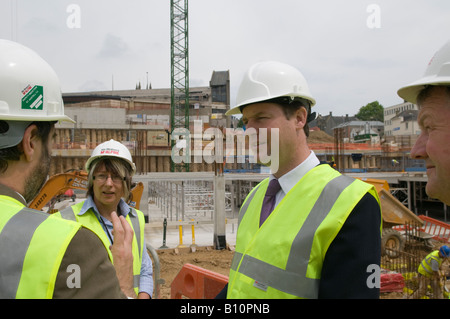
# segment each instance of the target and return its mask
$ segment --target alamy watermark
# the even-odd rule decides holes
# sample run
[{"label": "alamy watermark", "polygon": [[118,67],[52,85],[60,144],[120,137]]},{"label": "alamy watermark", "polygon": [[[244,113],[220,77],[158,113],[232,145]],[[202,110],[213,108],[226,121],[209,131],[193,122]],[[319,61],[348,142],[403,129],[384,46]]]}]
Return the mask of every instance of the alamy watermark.
[{"label": "alamy watermark", "polygon": [[[66,9],[66,12],[70,14],[67,16],[66,24],[69,29],[77,29],[81,28],[81,9],[80,5],[76,4],[69,4]],[[381,9],[380,5],[376,4],[371,4],[367,6],[366,11],[369,15],[366,21],[366,24],[369,29],[377,29],[381,28]]]},{"label": "alamy watermark", "polygon": [[81,269],[79,265],[75,264],[71,264],[67,267],[66,272],[71,273],[66,280],[66,283],[67,287],[72,289],[75,288],[81,288]]},{"label": "alamy watermark", "polygon": [[381,267],[376,264],[372,264],[367,267],[366,271],[370,274],[367,279],[366,283],[368,288],[372,289],[375,288],[380,288],[381,286]]},{"label": "alamy watermark", "polygon": [[379,5],[377,4],[371,4],[366,8],[367,13],[370,13],[366,21],[367,27],[370,29],[377,29],[381,28],[381,9]]},{"label": "alamy watermark", "polygon": [[77,29],[81,28],[81,7],[77,4],[71,4],[67,6],[66,11],[69,15],[66,20],[66,24],[69,29]]},{"label": "alamy watermark", "polygon": [[227,128],[223,131],[216,127],[208,128],[204,130],[203,122],[195,119],[192,132],[185,128],[177,128],[172,131],[171,138],[174,142],[171,154],[172,161],[177,164],[186,163],[202,163],[203,161],[209,164],[216,163],[259,163],[269,167],[272,173],[277,172],[279,167],[279,128],[266,129],[266,128],[256,130],[253,128],[246,129],[240,128]]}]

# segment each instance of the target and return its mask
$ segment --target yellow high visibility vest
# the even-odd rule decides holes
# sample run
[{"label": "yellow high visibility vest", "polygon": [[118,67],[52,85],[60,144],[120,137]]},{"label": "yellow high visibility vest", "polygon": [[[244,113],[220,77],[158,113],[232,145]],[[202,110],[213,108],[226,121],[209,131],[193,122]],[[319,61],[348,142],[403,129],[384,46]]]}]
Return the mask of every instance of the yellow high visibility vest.
[{"label": "yellow high visibility vest", "polygon": [[[239,215],[239,224],[237,234],[235,252],[230,271],[227,298],[233,299],[260,298],[317,298],[323,262],[328,248],[339,232],[352,210],[364,195],[369,191],[379,201],[378,195],[373,185],[342,175],[327,165],[319,165],[308,172],[281,201],[260,228],[259,225],[260,215],[263,199],[270,180],[266,179],[253,189],[244,202]],[[382,228],[380,225],[380,237]]]},{"label": "yellow high visibility vest", "polygon": [[81,224],[67,220],[25,207],[22,203],[8,196],[0,195],[0,294],[0,298],[41,299],[53,297],[56,278],[64,255],[71,240],[80,228]]},{"label": "yellow high visibility vest", "polygon": [[443,260],[439,255],[439,250],[435,250],[427,255],[422,261],[420,265],[419,264],[418,272],[423,275],[429,278],[431,278],[433,274],[434,270],[433,272],[431,265],[431,261],[434,260],[438,262],[439,266],[440,267],[443,261]]},{"label": "yellow high visibility vest", "polygon": [[[132,244],[133,262],[134,288],[137,295],[139,292],[139,285],[143,251],[144,247],[144,224],[145,226],[144,216],[142,212],[133,208],[130,208],[136,212],[137,218],[131,214],[127,214],[126,219],[133,229],[134,233],[134,236]],[[108,237],[98,219],[92,209],[81,215],[78,215],[82,208],[84,202],[80,202],[61,211],[55,214],[59,214],[62,218],[67,219],[75,220],[82,224],[85,227],[97,234],[102,241],[108,253],[111,262],[114,263],[112,254],[109,248],[111,244]]]}]

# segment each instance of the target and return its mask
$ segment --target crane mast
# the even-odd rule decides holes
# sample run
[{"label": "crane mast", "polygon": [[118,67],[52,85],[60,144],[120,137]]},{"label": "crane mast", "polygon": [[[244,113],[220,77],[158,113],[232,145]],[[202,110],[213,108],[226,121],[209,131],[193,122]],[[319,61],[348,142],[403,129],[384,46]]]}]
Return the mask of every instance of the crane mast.
[{"label": "crane mast", "polygon": [[[189,131],[189,60],[188,37],[188,0],[171,0],[171,118],[172,154],[175,152],[180,152],[180,147],[182,148],[181,152],[187,152],[181,156],[186,159],[190,159],[190,142],[189,135],[185,133]],[[171,164],[171,172],[189,171],[189,164],[190,160],[185,160],[180,163],[174,161],[172,155]],[[180,141],[172,139],[175,136],[181,136],[185,141],[180,146]]]}]

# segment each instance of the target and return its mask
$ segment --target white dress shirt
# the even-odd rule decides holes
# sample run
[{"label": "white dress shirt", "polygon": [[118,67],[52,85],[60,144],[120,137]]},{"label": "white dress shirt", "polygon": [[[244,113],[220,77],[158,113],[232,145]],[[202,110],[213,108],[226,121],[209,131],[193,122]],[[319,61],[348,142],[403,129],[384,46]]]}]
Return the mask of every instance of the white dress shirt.
[{"label": "white dress shirt", "polygon": [[[307,172],[321,163],[313,151],[312,150],[307,159],[299,165],[290,171],[279,178],[278,180],[282,189],[277,193],[276,197],[275,208],[284,197],[297,183]],[[269,181],[276,178],[272,173],[269,178]]]}]

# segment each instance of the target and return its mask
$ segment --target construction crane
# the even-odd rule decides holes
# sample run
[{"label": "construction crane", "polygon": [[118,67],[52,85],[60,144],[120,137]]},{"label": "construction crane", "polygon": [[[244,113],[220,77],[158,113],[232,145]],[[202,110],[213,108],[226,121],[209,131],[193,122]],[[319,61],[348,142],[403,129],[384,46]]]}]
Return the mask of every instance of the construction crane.
[{"label": "construction crane", "polygon": [[[190,158],[190,141],[186,133],[189,129],[189,60],[188,37],[188,0],[171,0],[171,120],[172,152],[188,152],[182,155],[183,158]],[[171,172],[189,171],[189,161],[183,161],[180,163],[175,162],[172,155],[171,164]],[[178,138],[174,139],[176,136],[183,137],[184,144],[180,142]]]}]

